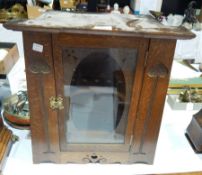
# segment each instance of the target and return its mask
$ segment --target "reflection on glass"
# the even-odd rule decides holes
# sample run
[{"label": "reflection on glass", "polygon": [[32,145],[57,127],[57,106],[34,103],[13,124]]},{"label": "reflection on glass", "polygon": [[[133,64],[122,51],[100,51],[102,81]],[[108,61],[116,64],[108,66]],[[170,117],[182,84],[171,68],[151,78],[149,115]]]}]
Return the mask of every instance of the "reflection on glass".
[{"label": "reflection on glass", "polygon": [[66,110],[66,135],[67,143],[124,143],[124,138],[127,121],[128,110],[129,106],[134,73],[136,56],[136,49],[117,49],[119,48],[103,49],[69,48],[63,51],[64,77],[65,87],[64,85]]}]

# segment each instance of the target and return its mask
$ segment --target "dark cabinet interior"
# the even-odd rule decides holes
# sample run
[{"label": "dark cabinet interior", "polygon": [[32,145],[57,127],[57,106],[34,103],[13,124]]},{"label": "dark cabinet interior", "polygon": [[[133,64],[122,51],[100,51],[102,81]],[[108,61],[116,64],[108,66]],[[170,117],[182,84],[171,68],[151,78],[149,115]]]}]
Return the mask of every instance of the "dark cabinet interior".
[{"label": "dark cabinet interior", "polygon": [[67,130],[66,137],[68,143],[124,143],[124,137],[125,129],[130,101],[133,78],[135,70],[135,65],[136,49],[108,48],[68,48],[63,51],[63,58],[64,88],[64,101],[67,106],[65,110],[66,122],[67,122],[66,126]]},{"label": "dark cabinet interior", "polygon": [[[170,14],[179,14],[184,15],[185,12],[186,11],[184,10],[188,8],[188,4],[193,0],[163,0],[162,5],[162,6],[161,10],[166,16]],[[200,0],[195,0],[196,3],[195,3],[193,7],[199,9],[201,9],[202,1]]]}]

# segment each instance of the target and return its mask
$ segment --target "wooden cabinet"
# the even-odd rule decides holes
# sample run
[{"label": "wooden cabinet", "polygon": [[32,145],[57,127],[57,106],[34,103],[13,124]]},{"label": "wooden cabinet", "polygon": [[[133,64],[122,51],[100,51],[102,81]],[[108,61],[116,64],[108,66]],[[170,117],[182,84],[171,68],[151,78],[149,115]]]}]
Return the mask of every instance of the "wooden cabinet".
[{"label": "wooden cabinet", "polygon": [[[145,163],[152,164],[159,132],[164,104],[175,47],[177,38],[185,39],[194,38],[193,34],[183,28],[175,28],[171,29],[160,26],[154,19],[147,17],[133,20],[132,18],[137,18],[130,15],[128,21],[121,14],[118,19],[128,26],[122,29],[123,25],[116,21],[118,16],[112,14],[106,15],[101,16],[107,19],[101,24],[106,26],[108,18],[114,18],[112,29],[97,27],[98,23],[97,19],[102,20],[99,15],[94,16],[94,21],[89,22],[92,15],[86,14],[83,16],[75,14],[69,18],[65,18],[65,24],[56,22],[61,13],[49,13],[38,19],[24,22],[4,24],[6,28],[17,30],[22,30],[23,34],[29,101],[30,105],[33,159],[35,163],[46,162],[69,163]],[[141,21],[147,19],[148,24],[157,25],[157,29],[139,27],[133,26],[133,22],[137,20]],[[73,20],[80,20],[79,24],[73,23]],[[51,22],[55,22],[55,26],[52,26]],[[61,15],[73,15],[67,13]],[[83,27],[77,27],[83,24]]]},{"label": "wooden cabinet", "polygon": [[199,112],[194,115],[193,116],[191,121],[186,130],[186,135],[192,147],[196,153],[202,153],[202,108]]},{"label": "wooden cabinet", "polygon": [[2,172],[4,165],[5,161],[10,150],[13,142],[12,143],[12,138],[13,136],[11,131],[4,126],[2,118],[0,116],[0,173]]}]

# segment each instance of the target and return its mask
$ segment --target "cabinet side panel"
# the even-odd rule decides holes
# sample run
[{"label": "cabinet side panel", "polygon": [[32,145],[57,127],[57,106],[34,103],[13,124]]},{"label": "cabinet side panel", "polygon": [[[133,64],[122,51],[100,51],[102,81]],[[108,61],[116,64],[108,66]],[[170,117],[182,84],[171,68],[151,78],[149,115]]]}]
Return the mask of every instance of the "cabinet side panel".
[{"label": "cabinet side panel", "polygon": [[149,163],[149,164],[153,163],[154,155],[160,127],[164,104],[167,91],[172,63],[175,48],[176,40],[171,40],[151,39],[149,49],[148,56],[143,79],[143,84],[139,104],[134,130],[134,142],[132,148],[132,156],[131,160],[135,162]]},{"label": "cabinet side panel", "polygon": [[57,113],[49,107],[49,100],[51,96],[55,97],[55,86],[54,73],[52,53],[52,38],[51,34],[46,33],[28,32],[23,32],[24,45],[25,51],[25,56],[26,72],[28,91],[28,95],[30,108],[31,120],[32,147],[33,153],[33,159],[34,163],[47,162],[57,162],[57,155],[59,150],[58,141],[58,130]]}]

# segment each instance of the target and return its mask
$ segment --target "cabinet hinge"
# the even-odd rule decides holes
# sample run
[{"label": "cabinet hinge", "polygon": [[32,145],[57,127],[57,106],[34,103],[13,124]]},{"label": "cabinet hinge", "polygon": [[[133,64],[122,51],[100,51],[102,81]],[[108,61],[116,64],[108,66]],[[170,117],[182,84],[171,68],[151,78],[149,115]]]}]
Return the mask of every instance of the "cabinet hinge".
[{"label": "cabinet hinge", "polygon": [[59,109],[60,110],[64,109],[63,100],[63,98],[61,97],[52,97],[54,96],[50,97],[49,101],[50,103],[50,108],[54,110],[55,109]]}]

